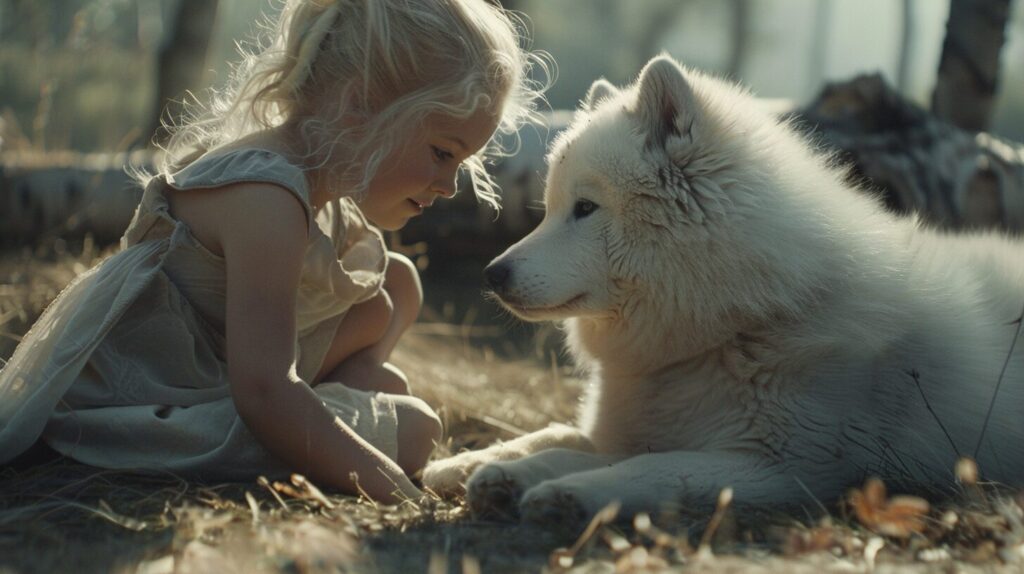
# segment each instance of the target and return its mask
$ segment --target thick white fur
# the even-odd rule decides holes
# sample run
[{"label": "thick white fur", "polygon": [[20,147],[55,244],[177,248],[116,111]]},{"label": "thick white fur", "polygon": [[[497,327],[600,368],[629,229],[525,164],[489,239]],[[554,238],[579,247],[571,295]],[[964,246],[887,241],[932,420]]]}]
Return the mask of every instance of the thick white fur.
[{"label": "thick white fur", "polygon": [[[748,93],[660,56],[646,65],[635,85],[620,91],[603,80],[595,83],[574,122],[550,149],[545,218],[538,228],[491,263],[509,269],[508,279],[495,292],[510,310],[528,320],[563,320],[569,347],[590,378],[578,428],[556,427],[507,443],[432,464],[424,483],[438,492],[456,492],[469,473],[468,498],[474,512],[522,515],[529,520],[578,522],[616,499],[628,514],[674,506],[699,510],[710,506],[721,488],[732,485],[737,500],[749,503],[813,503],[812,496],[829,501],[870,474],[907,486],[944,490],[954,486],[953,468],[958,456],[973,456],[1024,305],[1024,242],[994,233],[948,235],[886,212],[875,198],[844,183],[844,176],[788,127],[762,111]],[[1024,341],[1017,341],[976,458],[984,478],[1014,485],[1024,483]],[[574,205],[585,198],[599,207],[584,218],[574,217]]]}]

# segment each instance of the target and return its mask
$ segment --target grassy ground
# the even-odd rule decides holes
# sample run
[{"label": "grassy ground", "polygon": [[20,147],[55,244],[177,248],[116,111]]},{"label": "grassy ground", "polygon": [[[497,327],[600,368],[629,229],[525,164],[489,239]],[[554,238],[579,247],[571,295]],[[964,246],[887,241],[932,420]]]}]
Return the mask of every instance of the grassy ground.
[{"label": "grassy ground", "polygon": [[[628,572],[633,571],[756,572],[886,571],[1024,572],[1024,501],[1019,495],[966,484],[961,499],[934,508],[917,499],[888,498],[874,484],[829,510],[813,507],[799,515],[735,513],[724,503],[714,516],[688,520],[666,517],[608,524],[599,520],[580,537],[513,525],[473,520],[460,501],[388,507],[318,489],[307,482],[204,484],[169,475],[146,475],[97,469],[50,456],[42,449],[15,466],[0,467],[0,572],[127,572],[149,574],[176,572],[512,572],[527,571]],[[468,271],[432,267],[427,273],[428,307],[393,359],[410,376],[415,392],[442,413],[449,437],[436,456],[512,437],[571,417],[582,385],[557,353],[557,332],[514,325],[477,297],[477,263]],[[65,283],[104,254],[92,246],[54,246],[0,252],[0,358],[7,358],[25,329]]]}]

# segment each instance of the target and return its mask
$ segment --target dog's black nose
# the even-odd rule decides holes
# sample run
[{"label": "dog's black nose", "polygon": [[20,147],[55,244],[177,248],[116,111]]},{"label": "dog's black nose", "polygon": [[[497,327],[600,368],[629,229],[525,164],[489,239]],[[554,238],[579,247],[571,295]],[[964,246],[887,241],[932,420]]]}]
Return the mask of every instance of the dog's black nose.
[{"label": "dog's black nose", "polygon": [[484,271],[485,283],[488,288],[496,292],[500,292],[506,284],[511,273],[511,267],[504,263],[493,263],[486,267]]}]

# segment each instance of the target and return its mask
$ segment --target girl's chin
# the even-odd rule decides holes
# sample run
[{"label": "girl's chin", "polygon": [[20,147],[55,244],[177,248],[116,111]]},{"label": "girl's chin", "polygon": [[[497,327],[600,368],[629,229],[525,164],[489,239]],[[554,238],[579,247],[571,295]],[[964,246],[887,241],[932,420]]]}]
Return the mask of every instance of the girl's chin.
[{"label": "girl's chin", "polygon": [[383,231],[397,231],[403,228],[408,222],[410,218],[409,216],[391,216],[386,218],[367,218],[374,226]]},{"label": "girl's chin", "polygon": [[396,231],[409,224],[409,220],[423,213],[423,209],[411,203],[408,203],[386,213],[369,213],[365,210],[361,212],[376,227],[384,231]]}]

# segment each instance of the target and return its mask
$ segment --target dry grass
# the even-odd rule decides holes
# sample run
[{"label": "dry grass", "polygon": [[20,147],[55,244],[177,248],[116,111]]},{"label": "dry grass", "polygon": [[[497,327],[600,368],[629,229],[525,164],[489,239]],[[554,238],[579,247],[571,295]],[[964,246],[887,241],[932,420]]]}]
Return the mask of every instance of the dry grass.
[{"label": "dry grass", "polygon": [[[934,509],[915,499],[889,497],[872,484],[850,497],[855,504],[812,510],[805,516],[735,513],[724,496],[714,517],[694,521],[671,517],[638,517],[632,524],[610,523],[615,509],[608,509],[575,541],[540,529],[472,520],[461,502],[433,501],[426,505],[380,506],[362,499],[320,491],[308,482],[205,484],[170,475],[147,475],[97,469],[57,458],[33,465],[0,468],[0,572],[58,571],[164,573],[169,572],[476,572],[547,571],[606,572],[661,571],[811,572],[830,571],[1022,571],[1024,560],[1024,500],[967,482],[960,499]],[[395,361],[411,376],[416,392],[441,412],[451,437],[437,455],[513,436],[571,416],[581,384],[556,356],[510,357],[502,328],[465,321],[438,322],[452,313],[429,311],[396,352]],[[9,357],[18,338],[67,281],[104,254],[91,246],[69,249],[57,245],[0,254],[0,357]]]}]

